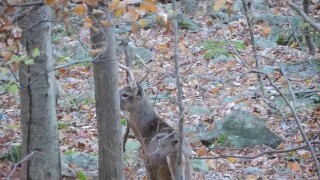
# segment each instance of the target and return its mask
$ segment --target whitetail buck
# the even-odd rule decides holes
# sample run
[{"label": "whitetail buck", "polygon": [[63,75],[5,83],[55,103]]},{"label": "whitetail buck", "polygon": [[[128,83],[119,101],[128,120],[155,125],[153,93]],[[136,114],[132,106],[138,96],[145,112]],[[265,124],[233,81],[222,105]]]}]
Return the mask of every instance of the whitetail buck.
[{"label": "whitetail buck", "polygon": [[[130,84],[120,90],[120,100],[121,110],[129,112],[129,118],[128,122],[135,136],[141,143],[143,152],[142,156],[147,169],[149,178],[152,180],[175,180],[176,163],[176,159],[178,155],[178,151],[179,131],[175,130],[157,115],[150,101],[148,96],[140,86],[132,80]],[[180,179],[185,180],[192,180],[192,150],[188,141],[184,138],[182,154],[182,163],[181,163],[183,175]],[[131,72],[129,77],[133,78]]]}]

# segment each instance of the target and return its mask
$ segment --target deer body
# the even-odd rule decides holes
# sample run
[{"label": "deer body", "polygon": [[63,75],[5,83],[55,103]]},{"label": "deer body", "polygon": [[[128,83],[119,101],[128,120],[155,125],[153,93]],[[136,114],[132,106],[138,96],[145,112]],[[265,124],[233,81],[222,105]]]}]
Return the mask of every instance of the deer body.
[{"label": "deer body", "polygon": [[[171,127],[157,115],[148,97],[139,85],[136,90],[132,89],[129,85],[120,90],[120,100],[121,110],[127,111],[130,113],[128,122],[133,131],[134,135],[138,138],[142,146],[143,152],[143,159],[151,180],[175,180],[175,169],[176,159],[178,155],[178,148],[179,132],[175,130]],[[192,154],[192,150],[189,144],[185,138],[183,144],[182,164],[182,168],[184,176],[180,179],[187,180],[192,180],[192,169],[191,164]]]}]

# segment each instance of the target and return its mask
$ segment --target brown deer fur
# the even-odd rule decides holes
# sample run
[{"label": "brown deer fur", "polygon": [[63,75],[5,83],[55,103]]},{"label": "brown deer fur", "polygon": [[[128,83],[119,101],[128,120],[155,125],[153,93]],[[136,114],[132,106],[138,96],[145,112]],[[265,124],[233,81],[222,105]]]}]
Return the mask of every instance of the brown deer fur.
[{"label": "brown deer fur", "polygon": [[[129,113],[129,123],[135,135],[141,143],[143,151],[143,159],[151,180],[174,180],[176,158],[178,154],[178,142],[179,132],[171,127],[157,115],[148,97],[140,86],[134,88],[127,86],[120,90],[120,100],[121,110],[128,111]],[[190,145],[186,139],[183,141],[182,168],[184,176],[180,179],[187,180],[192,180],[192,150]]]}]

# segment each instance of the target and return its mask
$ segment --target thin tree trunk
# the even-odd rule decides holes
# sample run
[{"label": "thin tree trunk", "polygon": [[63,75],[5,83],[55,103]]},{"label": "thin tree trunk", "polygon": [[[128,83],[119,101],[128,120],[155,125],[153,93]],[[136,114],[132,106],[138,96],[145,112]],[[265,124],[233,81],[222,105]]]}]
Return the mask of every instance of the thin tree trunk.
[{"label": "thin tree trunk", "polygon": [[[43,22],[23,33],[23,44],[29,55],[32,53],[35,48],[39,48],[41,55],[35,58],[33,65],[20,64],[19,74],[21,91],[21,116],[22,138],[22,153],[24,157],[35,151],[37,152],[30,160],[23,162],[22,167],[21,179],[36,180],[43,180],[45,179],[56,180],[60,179],[60,156],[58,134],[58,128],[56,118],[56,86],[55,77],[53,69],[53,63],[51,41],[51,33],[52,27],[50,22]],[[52,11],[50,7],[46,6],[42,6],[30,12],[32,13],[19,22],[20,26],[25,29],[40,21],[50,21],[52,16]]]},{"label": "thin tree trunk", "polygon": [[120,103],[118,79],[119,79],[118,69],[116,55],[116,47],[114,30],[112,26],[107,28],[103,26],[101,29],[101,24],[99,24],[99,19],[106,18],[101,15],[92,15],[92,9],[89,5],[88,8],[89,17],[94,17],[95,24],[94,25],[97,31],[91,29],[91,41],[93,49],[100,49],[106,45],[106,50],[97,56],[100,56],[93,63],[95,87],[95,94],[98,132],[99,158],[99,179],[104,180],[123,180],[124,178],[122,139],[120,113]]},{"label": "thin tree trunk", "polygon": [[[172,21],[174,37],[174,56],[175,68],[176,80],[177,92],[177,96],[179,111],[179,137],[178,152],[178,156],[176,162],[176,175],[175,173],[176,180],[180,180],[183,175],[182,168],[181,163],[182,165],[182,150],[184,139],[183,125],[184,123],[184,108],[182,100],[182,90],[181,75],[179,69],[179,65],[178,44],[178,32],[177,17],[177,13],[174,13],[174,16]],[[174,12],[177,12],[176,1],[177,0],[172,0],[172,8]]]},{"label": "thin tree trunk", "polygon": [[[245,14],[249,29],[251,41],[252,47],[254,53],[254,57],[256,62],[256,68],[259,70],[257,71],[261,71],[261,64],[260,59],[257,52],[257,48],[255,42],[253,30],[251,20],[249,14],[248,16],[248,11],[247,4],[245,0],[242,0],[242,4],[244,9],[244,14]],[[264,84],[262,76],[258,73],[257,76],[258,79],[260,84],[260,89],[262,94],[265,95],[265,91]]]},{"label": "thin tree trunk", "polygon": [[[310,28],[309,24],[305,26],[304,31],[306,43],[309,49],[309,54],[314,55],[315,55],[316,51],[316,48],[313,42],[310,31]],[[309,0],[303,0],[303,9],[304,13],[308,16],[309,14]]]}]

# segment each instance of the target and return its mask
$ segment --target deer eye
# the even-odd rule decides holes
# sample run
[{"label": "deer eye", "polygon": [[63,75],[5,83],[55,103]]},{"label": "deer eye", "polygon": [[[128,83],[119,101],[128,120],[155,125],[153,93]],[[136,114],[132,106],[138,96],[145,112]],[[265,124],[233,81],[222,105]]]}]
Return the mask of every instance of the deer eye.
[{"label": "deer eye", "polygon": [[122,98],[123,97],[127,98],[128,96],[128,94],[122,94]]}]

